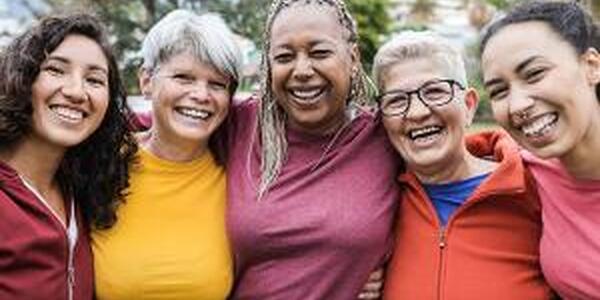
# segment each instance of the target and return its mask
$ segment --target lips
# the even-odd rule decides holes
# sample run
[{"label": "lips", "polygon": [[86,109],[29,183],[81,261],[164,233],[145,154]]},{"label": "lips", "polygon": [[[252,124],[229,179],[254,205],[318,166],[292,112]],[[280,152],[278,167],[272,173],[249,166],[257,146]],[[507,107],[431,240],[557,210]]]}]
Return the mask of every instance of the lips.
[{"label": "lips", "polygon": [[84,119],[89,114],[84,111],[77,108],[72,107],[64,105],[56,104],[52,104],[54,105],[49,105],[49,108],[59,119],[70,122],[78,122]]},{"label": "lips", "polygon": [[547,133],[557,124],[558,120],[558,113],[545,113],[525,122],[520,128],[524,135],[528,137],[538,137],[543,135]]},{"label": "lips", "polygon": [[181,115],[186,116],[184,117],[191,118],[197,120],[206,120],[211,117],[214,113],[204,109],[201,109],[189,107],[177,107],[176,106],[175,111]]},{"label": "lips", "polygon": [[436,125],[432,125],[430,126],[420,127],[420,128],[409,130],[407,136],[412,140],[431,137],[431,136],[442,133],[443,127]]},{"label": "lips", "polygon": [[320,96],[326,91],[325,87],[313,87],[309,88],[303,87],[305,88],[292,88],[288,89],[290,95],[291,95],[293,100],[299,103],[304,104],[313,104],[317,102],[321,99]]}]

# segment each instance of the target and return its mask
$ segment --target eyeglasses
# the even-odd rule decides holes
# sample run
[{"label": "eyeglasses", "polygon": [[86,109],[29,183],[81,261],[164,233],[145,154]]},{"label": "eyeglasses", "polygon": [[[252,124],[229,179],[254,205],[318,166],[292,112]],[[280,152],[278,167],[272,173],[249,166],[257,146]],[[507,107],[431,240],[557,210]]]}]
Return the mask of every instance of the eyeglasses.
[{"label": "eyeglasses", "polygon": [[454,85],[455,86],[462,90],[466,89],[458,82],[451,79],[436,79],[426,82],[416,89],[410,91],[402,90],[392,90],[384,93],[378,96],[377,99],[380,109],[384,116],[405,116],[408,112],[410,108],[412,94],[416,94],[418,99],[428,108],[437,106],[441,106],[451,102],[455,95]]}]

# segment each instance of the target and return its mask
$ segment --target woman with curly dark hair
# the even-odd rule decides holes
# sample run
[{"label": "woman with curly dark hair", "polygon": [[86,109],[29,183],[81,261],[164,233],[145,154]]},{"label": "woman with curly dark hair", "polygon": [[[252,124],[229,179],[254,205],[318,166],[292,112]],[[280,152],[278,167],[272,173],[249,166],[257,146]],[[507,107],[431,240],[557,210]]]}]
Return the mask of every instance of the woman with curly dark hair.
[{"label": "woman with curly dark hair", "polygon": [[115,209],[128,185],[128,168],[137,147],[129,131],[124,91],[104,26],[93,16],[86,14],[46,17],[13,41],[3,52],[0,62],[2,80],[0,84],[0,241],[0,299],[91,299],[93,294],[92,263],[87,233],[89,225],[101,228],[111,226],[115,219]]}]

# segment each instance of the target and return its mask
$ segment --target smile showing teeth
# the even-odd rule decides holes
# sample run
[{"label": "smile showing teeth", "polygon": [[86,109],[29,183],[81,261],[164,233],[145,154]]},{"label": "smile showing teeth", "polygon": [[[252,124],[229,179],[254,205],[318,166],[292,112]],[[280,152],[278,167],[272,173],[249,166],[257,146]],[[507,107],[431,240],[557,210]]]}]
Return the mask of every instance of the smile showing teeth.
[{"label": "smile showing teeth", "polygon": [[524,134],[529,137],[533,137],[540,136],[546,133],[557,123],[558,117],[557,113],[551,113],[549,114],[544,114],[543,116],[539,117],[532,121],[522,126],[521,129]]},{"label": "smile showing teeth", "polygon": [[84,118],[84,112],[64,106],[54,105],[49,107],[51,111],[52,111],[58,116],[62,119],[68,120],[71,121],[78,121]]},{"label": "smile showing teeth", "polygon": [[204,120],[208,118],[211,114],[210,112],[203,110],[196,109],[192,108],[182,107],[184,108],[176,108],[176,111],[184,116],[196,119],[200,119]]},{"label": "smile showing teeth", "polygon": [[412,130],[409,131],[408,135],[410,139],[415,140],[417,139],[431,137],[442,132],[442,127],[438,126],[426,126],[428,127],[424,127]]},{"label": "smile showing teeth", "polygon": [[308,101],[313,99],[320,95],[324,90],[325,89],[320,89],[300,90],[290,90],[290,92],[294,97],[299,99],[300,100]]}]

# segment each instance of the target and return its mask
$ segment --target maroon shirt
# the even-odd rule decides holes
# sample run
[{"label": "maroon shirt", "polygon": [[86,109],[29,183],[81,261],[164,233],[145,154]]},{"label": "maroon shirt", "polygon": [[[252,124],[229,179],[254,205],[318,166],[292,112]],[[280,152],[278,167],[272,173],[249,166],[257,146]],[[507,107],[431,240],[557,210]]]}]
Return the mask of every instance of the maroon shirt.
[{"label": "maroon shirt", "polygon": [[228,200],[227,222],[236,262],[236,282],[231,299],[340,300],[355,299],[372,271],[382,265],[391,249],[392,243],[392,222],[398,196],[398,191],[394,180],[397,169],[396,155],[386,140],[385,133],[370,114],[362,113],[333,140],[335,135],[321,137],[288,130],[288,155],[278,179],[263,199],[257,201],[256,193],[260,176],[259,145],[254,131],[256,124],[256,101],[235,106],[232,112],[233,124],[230,134],[230,152],[228,164]]},{"label": "maroon shirt", "polygon": [[[23,183],[16,172],[4,163],[0,162],[0,299],[23,300],[57,300],[68,299],[68,247],[67,234],[64,227],[52,213]],[[93,281],[92,262],[88,236],[88,231],[79,223],[79,233],[73,256],[74,270],[74,281],[73,300],[88,300],[93,298]]]}]

